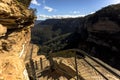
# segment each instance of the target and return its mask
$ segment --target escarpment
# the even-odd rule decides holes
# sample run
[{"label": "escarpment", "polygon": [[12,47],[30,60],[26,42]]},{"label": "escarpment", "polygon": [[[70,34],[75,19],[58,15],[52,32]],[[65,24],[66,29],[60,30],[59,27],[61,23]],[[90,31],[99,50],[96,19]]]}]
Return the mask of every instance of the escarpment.
[{"label": "escarpment", "polygon": [[30,9],[29,9],[19,1],[15,0],[0,0],[0,80],[29,80],[28,77],[24,62],[25,56],[29,51],[31,35],[31,27],[33,26],[34,18],[35,20],[34,11]]},{"label": "escarpment", "polygon": [[102,9],[98,11],[94,14],[87,17],[86,20],[85,26],[89,34],[87,40],[87,41],[89,48],[88,52],[93,54],[91,55],[98,57],[105,62],[114,67],[118,69],[120,69],[120,61],[119,63],[120,55],[120,45],[119,47],[120,43],[120,4],[115,4],[117,5],[111,5]]}]

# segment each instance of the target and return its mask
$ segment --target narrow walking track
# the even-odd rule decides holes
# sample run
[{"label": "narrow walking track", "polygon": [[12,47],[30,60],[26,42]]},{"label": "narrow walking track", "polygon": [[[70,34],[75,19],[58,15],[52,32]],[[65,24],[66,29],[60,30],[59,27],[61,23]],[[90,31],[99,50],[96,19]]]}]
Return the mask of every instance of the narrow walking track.
[{"label": "narrow walking track", "polygon": [[[120,71],[116,72],[112,69],[105,65],[104,64],[103,62],[99,60],[100,61],[95,61],[95,59],[91,59],[93,58],[84,52],[80,50],[76,49],[71,49],[72,51],[76,51],[82,53],[80,54],[84,54],[84,57],[82,56],[77,55],[76,62],[75,61],[75,57],[70,58],[56,57],[50,57],[52,58],[48,57],[50,56],[46,57],[42,55],[39,58],[39,60],[35,61],[36,60],[32,60],[33,63],[32,63],[35,69],[33,71],[33,69],[32,65],[28,64],[29,65],[29,69],[32,68],[32,73],[35,73],[30,75],[32,75],[36,77],[36,80],[57,80],[55,79],[60,80],[120,80]],[[52,66],[51,64],[52,61]],[[76,65],[77,62],[77,67]],[[103,63],[100,63],[101,62]],[[29,70],[28,71],[29,73]]]}]

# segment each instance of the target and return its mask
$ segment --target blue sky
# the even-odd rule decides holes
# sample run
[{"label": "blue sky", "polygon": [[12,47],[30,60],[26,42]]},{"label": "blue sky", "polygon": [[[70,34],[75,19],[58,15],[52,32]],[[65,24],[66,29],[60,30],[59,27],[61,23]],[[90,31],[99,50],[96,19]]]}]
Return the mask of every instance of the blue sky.
[{"label": "blue sky", "polygon": [[120,0],[32,0],[30,7],[31,8],[36,8],[37,10],[37,16],[38,18],[36,19],[42,20],[50,18],[61,18],[74,17],[78,17],[86,15],[93,13],[98,10],[102,8],[103,7],[113,4],[115,4],[120,3]]}]

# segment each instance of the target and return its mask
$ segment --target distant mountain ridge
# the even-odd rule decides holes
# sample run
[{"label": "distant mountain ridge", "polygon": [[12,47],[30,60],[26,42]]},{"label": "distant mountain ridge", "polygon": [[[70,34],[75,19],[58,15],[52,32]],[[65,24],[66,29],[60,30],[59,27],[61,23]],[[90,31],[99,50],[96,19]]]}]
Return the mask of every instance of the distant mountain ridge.
[{"label": "distant mountain ridge", "polygon": [[45,20],[35,20],[34,25],[36,25],[42,22],[43,21]]}]

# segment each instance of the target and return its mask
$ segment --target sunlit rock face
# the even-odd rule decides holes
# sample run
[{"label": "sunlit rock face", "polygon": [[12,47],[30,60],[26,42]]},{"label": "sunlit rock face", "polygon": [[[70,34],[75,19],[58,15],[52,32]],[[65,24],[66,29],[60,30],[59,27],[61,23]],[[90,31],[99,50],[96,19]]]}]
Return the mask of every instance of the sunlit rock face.
[{"label": "sunlit rock face", "polygon": [[33,22],[35,18],[34,17],[33,11],[28,9],[28,8],[21,3],[16,0],[0,0],[0,80],[29,80],[28,77],[24,62],[25,56],[28,52],[29,50],[29,45],[31,37],[31,27],[33,26]]},{"label": "sunlit rock face", "polygon": [[0,24],[0,36],[4,36],[6,34],[7,30],[7,28]]}]

